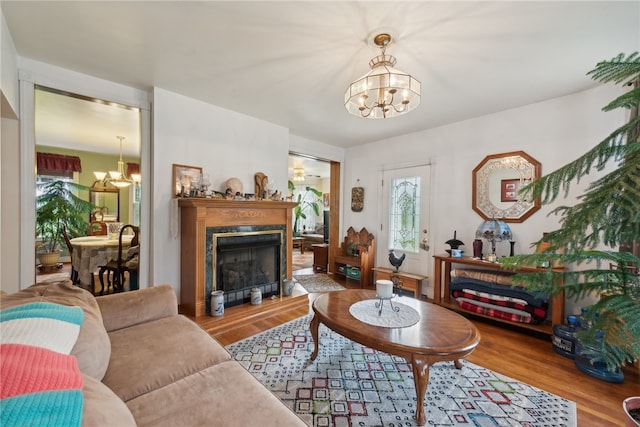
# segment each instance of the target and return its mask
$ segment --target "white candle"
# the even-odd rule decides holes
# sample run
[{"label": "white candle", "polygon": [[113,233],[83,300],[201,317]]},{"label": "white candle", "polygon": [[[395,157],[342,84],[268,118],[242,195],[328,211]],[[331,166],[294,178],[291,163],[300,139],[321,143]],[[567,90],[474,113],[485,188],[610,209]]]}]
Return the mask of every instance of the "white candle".
[{"label": "white candle", "polygon": [[380,298],[391,298],[393,294],[393,285],[392,281],[388,280],[377,280],[376,283],[376,287],[377,297]]}]

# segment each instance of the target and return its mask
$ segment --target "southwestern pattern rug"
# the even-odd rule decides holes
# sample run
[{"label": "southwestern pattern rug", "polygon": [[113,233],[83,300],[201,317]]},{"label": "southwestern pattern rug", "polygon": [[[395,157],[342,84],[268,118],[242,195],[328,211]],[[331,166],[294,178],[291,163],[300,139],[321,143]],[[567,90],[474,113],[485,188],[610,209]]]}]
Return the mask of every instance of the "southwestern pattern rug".
[{"label": "southwestern pattern rug", "polygon": [[319,273],[308,275],[294,275],[294,279],[300,283],[309,293],[343,290],[346,288],[336,282],[327,275],[323,273]]},{"label": "southwestern pattern rug", "polygon": [[[308,361],[314,346],[309,329],[311,314],[226,347],[240,363],[310,426],[337,427],[416,426],[415,415],[416,398],[411,367],[404,359],[364,347],[345,338],[321,325],[319,355],[314,362]],[[430,370],[430,379],[424,403],[428,426],[576,426],[576,407],[575,403],[463,360],[463,369],[457,370],[452,363],[444,362],[433,365]]]}]

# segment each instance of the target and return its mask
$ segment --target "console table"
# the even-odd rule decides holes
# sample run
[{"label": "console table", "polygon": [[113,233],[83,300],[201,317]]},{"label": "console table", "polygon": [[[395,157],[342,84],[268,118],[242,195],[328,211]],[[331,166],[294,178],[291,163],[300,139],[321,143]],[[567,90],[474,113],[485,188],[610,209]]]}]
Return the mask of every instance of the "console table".
[{"label": "console table", "polygon": [[392,269],[383,267],[374,267],[373,269],[375,277],[374,282],[377,280],[388,280],[392,281],[395,287],[399,287],[402,289],[410,291],[413,293],[415,298],[420,298],[421,295],[422,281],[428,278],[426,277],[428,276],[405,272],[395,272]]},{"label": "console table", "polygon": [[[455,300],[450,299],[449,286],[451,279],[451,274],[452,265],[456,264],[475,267],[479,269],[485,269],[516,273],[541,271],[541,269],[530,267],[523,267],[514,271],[501,268],[500,264],[495,262],[490,262],[469,257],[455,258],[447,254],[434,255],[435,264],[434,267],[434,303],[455,311],[466,313],[470,315],[487,318],[497,322],[507,323],[511,325],[544,333],[553,333],[552,328],[554,324],[562,324],[565,318],[564,311],[564,291],[557,295],[549,301],[551,313],[551,322],[548,318],[543,324],[528,324],[508,321],[477,313],[472,313],[460,307]],[[554,268],[553,271],[563,271],[563,268]]]}]

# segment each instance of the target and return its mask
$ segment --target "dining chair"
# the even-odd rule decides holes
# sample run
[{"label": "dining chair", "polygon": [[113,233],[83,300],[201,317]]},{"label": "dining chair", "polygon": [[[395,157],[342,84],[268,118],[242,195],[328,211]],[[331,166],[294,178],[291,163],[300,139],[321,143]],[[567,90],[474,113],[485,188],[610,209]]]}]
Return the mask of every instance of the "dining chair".
[{"label": "dining chair", "polygon": [[107,235],[107,226],[105,222],[101,221],[93,221],[89,223],[89,228],[88,235],[90,236],[103,235]]},{"label": "dining chair", "polygon": [[[119,235],[118,254],[116,261],[109,261],[106,265],[101,267],[99,271],[99,278],[101,285],[100,295],[102,295],[105,289],[104,282],[104,274],[107,273],[107,290],[110,285],[115,293],[124,292],[125,273],[129,274],[131,283],[131,275],[134,274],[137,276],[138,270],[138,263],[131,259],[138,256],[139,248],[139,227],[131,224],[127,224],[122,227]],[[134,233],[129,247],[123,247],[123,237],[129,229]]]},{"label": "dining chair", "polygon": [[70,240],[65,223],[61,222],[60,221],[60,225],[62,229],[62,233],[68,250],[71,261],[71,266],[70,279],[76,287],[80,285],[79,278],[79,274],[77,270],[73,266],[73,247]]}]

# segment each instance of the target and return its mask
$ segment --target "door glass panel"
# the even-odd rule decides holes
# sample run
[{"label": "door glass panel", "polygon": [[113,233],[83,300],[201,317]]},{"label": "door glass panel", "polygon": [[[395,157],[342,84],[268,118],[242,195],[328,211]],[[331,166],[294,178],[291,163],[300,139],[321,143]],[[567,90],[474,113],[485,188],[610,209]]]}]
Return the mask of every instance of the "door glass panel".
[{"label": "door glass panel", "polygon": [[389,199],[389,216],[388,220],[389,228],[389,238],[388,247],[391,249],[418,253],[420,234],[420,177],[418,176],[400,178],[392,179],[389,186],[390,190]]}]

